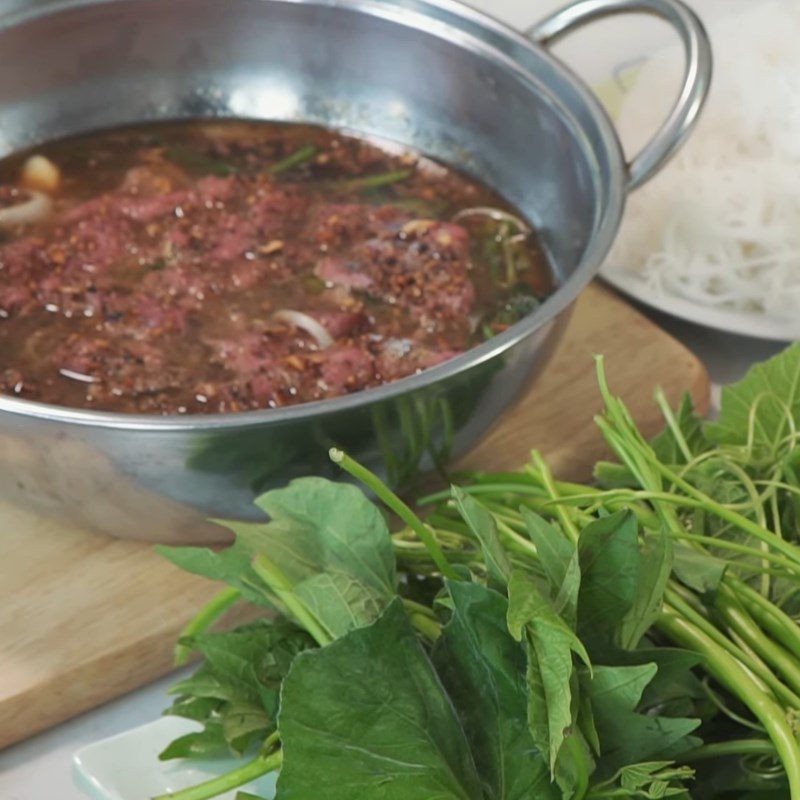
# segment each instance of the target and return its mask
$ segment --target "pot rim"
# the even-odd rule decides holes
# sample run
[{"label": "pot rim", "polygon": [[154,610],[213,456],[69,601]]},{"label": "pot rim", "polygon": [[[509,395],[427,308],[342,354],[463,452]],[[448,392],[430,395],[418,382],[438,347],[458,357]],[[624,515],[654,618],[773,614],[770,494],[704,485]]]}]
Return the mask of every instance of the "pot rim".
[{"label": "pot rim", "polygon": [[[579,263],[568,278],[533,312],[502,333],[441,364],[414,375],[348,395],[278,408],[229,413],[152,415],[80,409],[0,395],[0,413],[83,427],[161,432],[212,431],[270,426],[347,412],[432,387],[500,356],[550,323],[571,304],[597,273],[614,240],[621,221],[627,195],[625,157],[614,126],[596,95],[569,67],[521,32],[490,15],[455,0],[414,0],[413,6],[393,0],[271,0],[278,3],[341,7],[402,23],[416,22],[417,29],[433,31],[456,27],[461,21],[459,45],[471,44],[531,82],[541,86],[541,82],[506,50],[476,36],[474,32],[490,32],[514,49],[520,49],[545,62],[565,80],[588,112],[598,135],[597,151],[601,145],[608,160],[609,185],[603,193],[598,173],[592,176],[598,195],[604,194],[607,202],[596,214],[590,239]],[[28,7],[0,15],[0,28],[8,28],[54,13],[96,4],[98,0],[52,0],[33,8]],[[562,104],[559,110],[568,118],[572,116]],[[446,22],[433,16],[438,12],[447,16]],[[550,99],[558,103],[558,96],[551,94]],[[105,4],[123,0],[100,0]]]}]

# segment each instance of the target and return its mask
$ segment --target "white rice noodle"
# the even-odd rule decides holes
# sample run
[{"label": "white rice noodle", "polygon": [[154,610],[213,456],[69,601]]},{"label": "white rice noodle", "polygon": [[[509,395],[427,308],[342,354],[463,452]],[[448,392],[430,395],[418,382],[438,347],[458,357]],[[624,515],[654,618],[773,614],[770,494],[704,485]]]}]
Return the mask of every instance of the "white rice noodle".
[{"label": "white rice noodle", "polygon": [[[793,0],[770,0],[710,27],[715,48],[715,78],[708,104],[695,134],[664,171],[631,197],[619,241],[605,270],[624,277],[626,269],[647,282],[655,294],[676,296],[711,306],[783,317],[797,315],[800,310],[800,46],[800,4]],[[640,144],[656,127],[663,110],[653,98],[674,96],[681,53],[670,49],[647,63],[623,106],[619,123],[624,142]]]},{"label": "white rice noodle", "polygon": [[295,310],[287,309],[283,309],[276,312],[272,317],[276,320],[285,322],[305,331],[315,339],[320,349],[324,349],[333,344],[334,340],[324,326],[315,319],[309,315]]},{"label": "white rice noodle", "polygon": [[48,196],[40,192],[31,190],[24,190],[21,202],[10,207],[0,208],[0,227],[10,227],[22,224],[29,224],[43,220],[49,215],[52,209],[52,202]]}]

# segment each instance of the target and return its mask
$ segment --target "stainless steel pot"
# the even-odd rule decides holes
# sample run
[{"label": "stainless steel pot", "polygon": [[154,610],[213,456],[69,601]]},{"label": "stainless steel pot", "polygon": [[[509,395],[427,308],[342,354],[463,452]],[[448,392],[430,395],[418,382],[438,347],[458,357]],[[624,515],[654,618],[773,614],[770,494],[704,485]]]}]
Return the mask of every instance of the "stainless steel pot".
[{"label": "stainless steel pot", "polygon": [[[392,139],[462,167],[499,190],[542,231],[556,270],[560,288],[538,311],[498,337],[441,366],[393,384],[349,396],[289,408],[223,416],[149,417],[66,409],[7,397],[0,398],[0,497],[54,514],[66,521],[124,537],[194,542],[216,537],[219,530],[205,522],[207,516],[248,518],[255,494],[303,473],[328,474],[327,448],[335,443],[400,484],[421,468],[467,450],[517,397],[544,361],[566,311],[598,269],[614,239],[628,192],[654,174],[681,143],[699,115],[711,79],[711,51],[701,23],[679,0],[580,0],[523,35],[452,0],[135,0],[61,0],[35,3],[0,0],[0,155],[57,136],[134,121],[205,116],[230,116],[314,122]],[[591,20],[621,12],[644,12],[667,19],[683,40],[687,57],[683,88],[669,119],[644,152],[627,164],[611,123],[593,94],[546,50],[551,42]]]}]

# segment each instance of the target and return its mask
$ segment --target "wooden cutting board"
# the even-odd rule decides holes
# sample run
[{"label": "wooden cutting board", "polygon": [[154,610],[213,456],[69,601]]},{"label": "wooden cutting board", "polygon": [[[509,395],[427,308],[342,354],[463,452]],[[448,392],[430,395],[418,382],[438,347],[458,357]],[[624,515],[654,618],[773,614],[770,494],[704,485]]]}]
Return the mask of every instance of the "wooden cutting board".
[{"label": "wooden cutting board", "polygon": [[[57,521],[38,518],[13,507],[0,505],[0,748],[15,742],[162,676],[170,670],[173,641],[182,627],[218,587],[183,573],[155,555],[149,545],[116,540],[64,526]],[[570,478],[584,478],[604,449],[591,420],[599,405],[591,355],[605,353],[611,386],[625,399],[646,433],[653,432],[661,423],[651,400],[654,387],[659,383],[673,400],[688,388],[702,411],[708,403],[709,383],[703,366],[685,348],[608,290],[595,285],[582,294],[564,337],[547,368],[531,391],[458,466],[495,470],[513,468],[525,462],[533,446],[545,453],[557,474]]]}]

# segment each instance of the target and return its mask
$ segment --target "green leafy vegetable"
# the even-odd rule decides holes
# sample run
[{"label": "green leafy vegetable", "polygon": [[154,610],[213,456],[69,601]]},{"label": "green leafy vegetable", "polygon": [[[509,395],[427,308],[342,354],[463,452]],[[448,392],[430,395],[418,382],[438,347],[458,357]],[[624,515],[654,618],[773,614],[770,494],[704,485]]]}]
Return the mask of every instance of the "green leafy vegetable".
[{"label": "green leafy vegetable", "polygon": [[542,517],[527,508],[522,507],[522,515],[528,536],[535,545],[539,562],[549,583],[554,610],[560,615],[574,628],[577,617],[577,609],[581,577],[579,557],[577,547],[560,533]]},{"label": "green leafy vegetable", "polygon": [[211,759],[223,757],[229,755],[231,751],[230,744],[226,739],[220,722],[208,721],[202,731],[190,733],[176,739],[159,754],[159,759],[163,761],[178,759]]},{"label": "green leafy vegetable", "polygon": [[[332,484],[320,479],[309,478],[296,481],[285,488],[264,494],[259,501],[263,510],[272,515],[272,521],[262,524],[234,522],[226,524],[236,535],[235,544],[219,553],[205,548],[157,548],[164,556],[188,571],[228,583],[249,600],[259,605],[282,608],[288,614],[287,602],[294,614],[318,621],[320,637],[334,638],[354,626],[372,621],[395,594],[394,558],[386,525],[380,514],[356,488]],[[332,508],[347,509],[346,519],[331,514]],[[260,572],[253,567],[253,558],[259,553]]]},{"label": "green leafy vegetable", "polygon": [[590,798],[613,797],[633,797],[648,800],[658,800],[671,797],[687,797],[684,782],[693,778],[693,771],[687,767],[675,767],[668,761],[657,761],[638,764],[621,768],[605,785],[596,788],[589,796]]},{"label": "green leafy vegetable", "polygon": [[709,439],[719,445],[731,445],[752,448],[754,457],[760,459],[774,458],[787,445],[794,441],[791,437],[800,424],[800,344],[795,344],[774,358],[753,367],[743,380],[738,383],[723,389],[719,419],[715,422],[706,426],[705,432]]},{"label": "green leafy vegetable", "polygon": [[505,586],[509,579],[511,570],[510,562],[498,536],[496,523],[494,518],[478,501],[466,494],[457,487],[452,487],[452,493],[456,506],[475,537],[479,541],[490,578],[498,585]]},{"label": "green leafy vegetable", "polygon": [[703,594],[717,589],[725,573],[727,566],[726,562],[702,550],[679,543],[674,547],[673,571],[676,577],[687,586]]},{"label": "green leafy vegetable", "polygon": [[635,648],[645,634],[656,621],[662,610],[664,592],[673,567],[673,545],[666,532],[662,529],[645,542],[638,552],[638,564],[636,588],[632,606],[623,621],[620,630],[620,643],[626,650]]},{"label": "green leafy vegetable", "polygon": [[528,702],[528,718],[535,745],[548,754],[549,766],[553,769],[561,747],[573,723],[571,679],[573,668],[573,652],[589,666],[589,657],[582,642],[562,618],[557,615],[548,601],[541,595],[533,582],[520,572],[514,572],[509,583],[508,629],[517,641],[524,641],[527,660]]},{"label": "green leafy vegetable", "polygon": [[692,670],[700,664],[701,660],[696,654],[667,646],[654,647],[649,642],[644,647],[631,651],[618,651],[611,660],[618,666],[655,666],[657,671],[644,690],[638,709],[638,713],[649,714],[657,713],[671,717],[684,717],[700,710],[706,695],[704,686]]},{"label": "green leafy vegetable", "polygon": [[297,654],[314,645],[313,641],[306,633],[282,621],[260,620],[227,633],[204,634],[193,638],[187,645],[201,653],[206,659],[193,676],[175,685],[171,691],[177,698],[167,713],[201,722],[205,725],[204,731],[186,735],[171,745],[159,756],[163,760],[186,757],[214,757],[224,754],[242,755],[254,744],[263,740],[275,730],[282,682]]},{"label": "green leafy vegetable", "polygon": [[233,587],[228,587],[217,594],[196,616],[184,629],[181,633],[181,638],[175,648],[175,666],[184,665],[191,655],[191,647],[181,641],[190,642],[198,635],[210,629],[229,608],[239,602],[242,596],[241,591]]},{"label": "green leafy vegetable", "polygon": [[409,623],[400,601],[394,601],[372,626],[353,631],[322,650],[298,656],[284,684],[279,725],[285,758],[278,783],[277,800],[317,800],[320,795],[320,777],[325,776],[325,800],[346,800],[379,792],[384,800],[450,800],[479,800],[484,794],[464,733],[452,704]]},{"label": "green leafy vegetable", "polygon": [[255,605],[272,607],[272,603],[265,593],[260,581],[251,567],[251,561],[254,554],[249,548],[245,537],[237,538],[236,543],[219,552],[207,548],[195,547],[179,547],[157,546],[156,551],[182,569],[190,573],[225,583],[239,591],[243,597]]},{"label": "green leafy vegetable", "polygon": [[314,478],[295,480],[286,488],[269,492],[258,499],[258,504],[271,518],[270,522],[260,525],[228,523],[250,553],[258,553],[256,573],[288,612],[315,620],[325,638],[334,639],[352,629],[374,621],[397,592],[394,557],[386,523],[380,513],[357,488]]},{"label": "green leafy vegetable", "polygon": [[677,415],[673,415],[663,394],[658,393],[657,397],[663,410],[669,415],[664,431],[652,440],[652,447],[657,457],[663,462],[669,464],[677,464],[686,463],[695,457],[709,450],[711,446],[704,432],[702,422],[695,413],[694,405],[691,395],[687,393],[683,395]]},{"label": "green leafy vegetable", "polygon": [[578,605],[579,611],[579,632],[583,641],[610,641],[620,626],[620,621],[633,607],[636,600],[638,577],[638,527],[635,515],[625,510],[592,522],[582,531],[578,545],[581,573],[581,582]]},{"label": "green leafy vegetable", "polygon": [[433,659],[440,677],[463,721],[478,772],[484,784],[485,796],[494,800],[524,800],[535,797],[539,800],[560,800],[560,793],[552,783],[546,759],[536,748],[528,727],[525,676],[526,665],[523,651],[509,634],[506,624],[508,601],[501,595],[477,584],[449,583],[447,587],[453,602],[453,614],[434,650]]},{"label": "green leafy vegetable", "polygon": [[599,768],[600,774],[613,774],[626,765],[633,765],[650,760],[658,753],[671,758],[696,746],[701,742],[689,736],[700,724],[699,720],[670,718],[638,714],[635,710],[641,701],[644,690],[658,672],[655,664],[645,664],[640,666],[595,667],[589,689],[599,740],[604,743]]},{"label": "green leafy vegetable", "polygon": [[[180,651],[197,650],[206,658],[193,676],[178,683],[171,712],[203,724],[203,730],[175,741],[161,757],[205,758],[231,752],[246,759],[242,765],[172,799],[195,800],[219,796],[269,771],[280,771],[278,800],[329,797],[591,800],[719,797],[726,800],[800,800],[800,454],[797,426],[800,345],[762,366],[725,394],[719,423],[703,427],[686,397],[677,412],[656,392],[666,429],[648,442],[622,401],[612,395],[600,360],[597,373],[605,410],[596,423],[619,462],[597,465],[597,486],[558,482],[538,453],[521,472],[466,475],[466,484],[424,500],[435,507],[423,520],[382,481],[338,449],[330,456],[398,516],[401,527],[392,535],[382,514],[356,488],[305,478],[258,501],[270,519],[262,524],[231,523],[237,541],[219,553],[198,548],[163,550],[173,562],[229,585],[187,627]],[[242,601],[275,616],[223,635],[207,631],[232,603]]]}]

